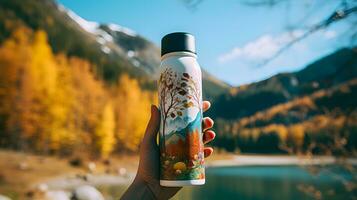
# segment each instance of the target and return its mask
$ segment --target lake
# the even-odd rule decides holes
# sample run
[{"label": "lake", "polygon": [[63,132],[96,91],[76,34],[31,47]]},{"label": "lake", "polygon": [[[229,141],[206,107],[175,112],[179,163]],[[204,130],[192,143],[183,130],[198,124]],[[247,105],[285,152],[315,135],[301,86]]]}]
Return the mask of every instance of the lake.
[{"label": "lake", "polygon": [[[205,186],[185,187],[172,199],[181,199],[185,200],[196,199],[223,199],[227,200],[232,199],[267,200],[296,199],[316,199],[313,197],[321,197],[321,199],[352,199],[351,193],[347,192],[342,180],[351,181],[354,175],[349,172],[345,169],[336,165],[332,165],[321,167],[304,167],[293,165],[288,166],[249,166],[227,167],[215,167],[207,168],[206,173],[206,182]],[[127,186],[111,186],[109,187],[101,187],[100,190],[110,199],[117,199],[125,190]]]}]

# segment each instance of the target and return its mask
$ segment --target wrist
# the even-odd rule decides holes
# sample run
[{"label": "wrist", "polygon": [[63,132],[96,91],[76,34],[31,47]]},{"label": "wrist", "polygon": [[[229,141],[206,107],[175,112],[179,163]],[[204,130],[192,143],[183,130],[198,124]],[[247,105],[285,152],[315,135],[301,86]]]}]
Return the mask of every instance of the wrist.
[{"label": "wrist", "polygon": [[121,200],[141,199],[146,200],[155,200],[157,199],[147,183],[142,179],[138,177],[135,177],[134,181],[131,184],[127,190],[122,197]]}]

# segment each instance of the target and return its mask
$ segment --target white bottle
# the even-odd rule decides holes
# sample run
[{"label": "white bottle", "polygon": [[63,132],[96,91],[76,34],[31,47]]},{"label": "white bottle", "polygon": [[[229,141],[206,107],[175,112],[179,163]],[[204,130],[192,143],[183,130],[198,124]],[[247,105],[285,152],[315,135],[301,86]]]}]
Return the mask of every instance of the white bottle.
[{"label": "white bottle", "polygon": [[161,114],[161,121],[159,134],[160,152],[160,184],[163,186],[173,187],[189,185],[203,185],[205,181],[204,157],[202,135],[202,78],[201,70],[197,60],[194,37],[187,33],[178,32],[169,34],[163,37],[162,41],[161,58],[160,77],[158,82],[159,106]]}]

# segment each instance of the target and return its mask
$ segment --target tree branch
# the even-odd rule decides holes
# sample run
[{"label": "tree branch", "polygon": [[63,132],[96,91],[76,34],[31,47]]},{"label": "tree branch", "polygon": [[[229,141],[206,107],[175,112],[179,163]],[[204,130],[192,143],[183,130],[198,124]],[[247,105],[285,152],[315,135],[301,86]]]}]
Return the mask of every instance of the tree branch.
[{"label": "tree branch", "polygon": [[282,47],[271,57],[265,60],[256,67],[261,67],[266,65],[279,56],[288,49],[292,47],[295,44],[306,38],[312,34],[322,29],[326,28],[332,24],[346,18],[352,14],[357,12],[357,6],[355,6],[351,8],[346,8],[341,10],[337,10],[332,13],[329,17],[313,26],[307,31],[303,34],[301,36],[297,37]]}]

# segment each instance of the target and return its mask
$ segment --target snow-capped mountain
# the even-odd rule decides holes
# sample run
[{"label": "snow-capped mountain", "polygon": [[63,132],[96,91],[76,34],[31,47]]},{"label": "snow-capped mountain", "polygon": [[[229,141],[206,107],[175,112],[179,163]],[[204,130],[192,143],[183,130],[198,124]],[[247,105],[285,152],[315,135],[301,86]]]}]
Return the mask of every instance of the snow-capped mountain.
[{"label": "snow-capped mountain", "polygon": [[[93,64],[98,75],[107,82],[112,83],[116,82],[119,76],[124,73],[128,74],[132,77],[138,79],[142,87],[152,90],[156,89],[157,72],[160,64],[160,52],[159,47],[136,32],[128,28],[112,23],[104,24],[87,20],[80,16],[74,12],[53,0],[6,0],[1,4],[0,39],[1,43],[12,34],[16,26],[9,26],[9,24],[20,24],[34,30],[44,30],[47,34],[49,43],[55,53],[63,53],[69,56],[75,56],[86,60]],[[230,86],[210,75],[203,70],[203,94],[205,98],[212,98],[229,90]]]},{"label": "snow-capped mountain", "polygon": [[135,67],[140,67],[148,73],[155,73],[160,61],[159,56],[159,50],[154,44],[138,35],[136,32],[126,27],[121,26],[117,24],[112,23],[106,24],[101,24],[97,22],[89,21],[84,19],[71,10],[67,8],[60,4],[58,4],[58,8],[60,11],[65,13],[84,30],[89,33],[93,35],[100,46],[103,53],[109,54],[113,52],[127,57]]},{"label": "snow-capped mountain", "polygon": [[187,125],[188,124],[194,120],[195,119],[192,119],[187,116],[186,116],[182,118],[181,117],[177,117],[174,119],[173,120],[169,119],[167,124],[166,127],[166,134],[170,134],[171,133],[182,129],[186,127]]},{"label": "snow-capped mountain", "polygon": [[[96,37],[96,41],[101,45],[101,49],[104,53],[109,54],[114,52],[126,57],[131,62],[133,66],[143,69],[154,78],[157,78],[157,73],[160,62],[160,50],[155,44],[142,37],[137,33],[129,28],[112,23],[106,24],[101,24],[96,22],[88,21],[84,19],[69,9],[64,7],[63,5],[58,5],[58,9],[66,14],[82,28]],[[207,92],[207,88],[205,93],[209,93],[205,97],[215,96],[219,94],[223,91],[228,90],[229,86],[225,83],[215,78],[204,70],[202,70],[204,84],[208,84],[213,89]]]}]

